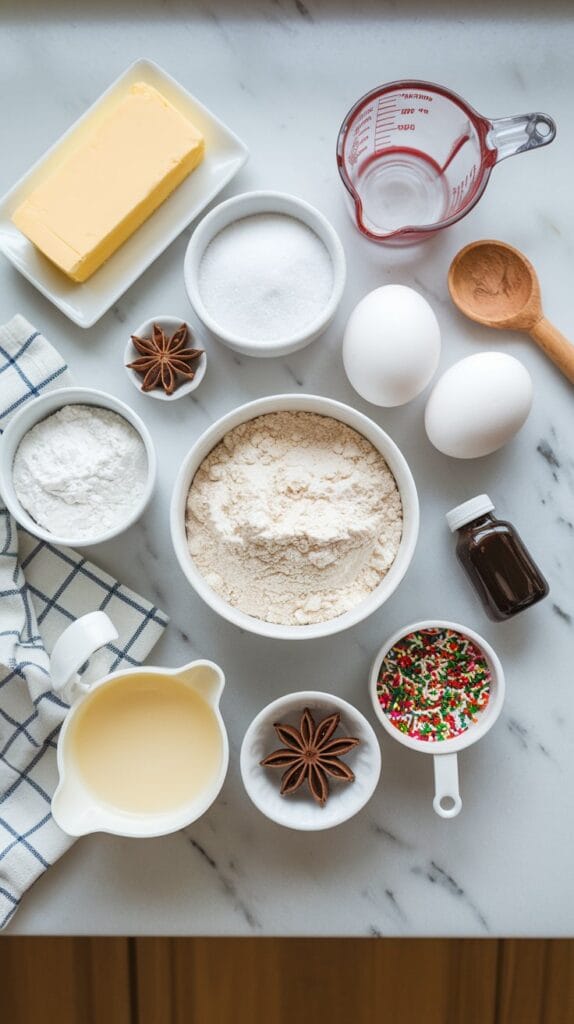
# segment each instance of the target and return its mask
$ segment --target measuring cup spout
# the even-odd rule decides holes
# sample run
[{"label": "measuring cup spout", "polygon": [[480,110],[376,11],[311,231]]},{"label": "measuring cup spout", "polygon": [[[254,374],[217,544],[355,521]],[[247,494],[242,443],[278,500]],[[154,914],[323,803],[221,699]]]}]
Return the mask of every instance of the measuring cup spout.
[{"label": "measuring cup spout", "polygon": [[510,156],[547,145],[553,141],[556,135],[556,124],[549,115],[538,112],[528,114],[505,117],[491,121],[491,127],[487,137],[487,142],[494,154],[496,163]]},{"label": "measuring cup spout", "polygon": [[214,708],[218,707],[225,683],[225,676],[220,667],[213,662],[205,660],[200,660],[188,664],[177,671],[177,676],[189,684]]},{"label": "measuring cup spout", "polygon": [[52,798],[51,805],[52,814],[57,825],[68,835],[77,837],[96,831],[101,827],[100,815],[97,807],[91,803],[81,788],[75,785],[73,780],[65,777],[61,780]]}]

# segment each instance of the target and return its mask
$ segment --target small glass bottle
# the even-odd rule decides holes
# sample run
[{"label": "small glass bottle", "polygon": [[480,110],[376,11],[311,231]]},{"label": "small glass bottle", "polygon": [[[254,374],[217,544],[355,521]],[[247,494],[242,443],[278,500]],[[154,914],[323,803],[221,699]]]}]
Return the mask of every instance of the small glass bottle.
[{"label": "small glass bottle", "polygon": [[512,524],[499,520],[492,514],[494,506],[488,495],[482,494],[454,508],[445,515],[452,533],[458,532],[456,554],[479,595],[487,614],[496,621],[503,621],[543,599],[549,592],[548,584],[530,555]]}]

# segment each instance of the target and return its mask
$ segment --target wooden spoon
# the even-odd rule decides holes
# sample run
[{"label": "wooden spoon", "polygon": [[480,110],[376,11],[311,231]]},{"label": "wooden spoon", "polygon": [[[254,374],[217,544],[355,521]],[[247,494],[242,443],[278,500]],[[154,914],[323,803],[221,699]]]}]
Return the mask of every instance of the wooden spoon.
[{"label": "wooden spoon", "polygon": [[481,240],[468,245],[456,255],[449,269],[448,286],[453,303],[468,317],[478,323],[501,329],[526,331],[570,381],[574,384],[574,346],[543,315],[539,282],[533,266],[520,251],[505,243],[493,240]]}]

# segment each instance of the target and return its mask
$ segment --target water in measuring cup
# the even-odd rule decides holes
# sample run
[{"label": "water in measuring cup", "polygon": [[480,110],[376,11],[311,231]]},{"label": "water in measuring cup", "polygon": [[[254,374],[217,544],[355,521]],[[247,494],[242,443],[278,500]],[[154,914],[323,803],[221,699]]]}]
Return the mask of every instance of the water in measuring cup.
[{"label": "water in measuring cup", "polygon": [[425,154],[414,149],[395,147],[375,154],[363,165],[357,185],[363,203],[363,219],[366,225],[378,233],[390,233],[406,226],[432,224],[441,220],[446,212],[449,195],[446,177],[439,165]]}]

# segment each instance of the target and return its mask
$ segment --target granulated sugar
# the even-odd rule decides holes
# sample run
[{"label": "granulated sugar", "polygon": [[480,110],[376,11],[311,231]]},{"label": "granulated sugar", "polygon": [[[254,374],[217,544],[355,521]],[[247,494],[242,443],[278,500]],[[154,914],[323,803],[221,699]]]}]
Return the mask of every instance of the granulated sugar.
[{"label": "granulated sugar", "polygon": [[323,312],[329,301],[333,286],[333,269],[328,250],[315,232],[298,219],[283,214],[263,213],[240,219],[222,230],[207,247],[199,268],[199,291],[207,311],[221,328],[242,338],[257,341],[279,341],[303,331]]},{"label": "granulated sugar", "polygon": [[231,430],[203,461],[193,480],[187,499],[186,522],[188,547],[195,564],[211,587],[231,605],[265,621],[294,626],[325,621],[344,613],[368,596],[384,577],[396,557],[402,533],[402,506],[397,484],[382,455],[366,438],[334,418],[302,411],[286,411],[259,416]]}]

